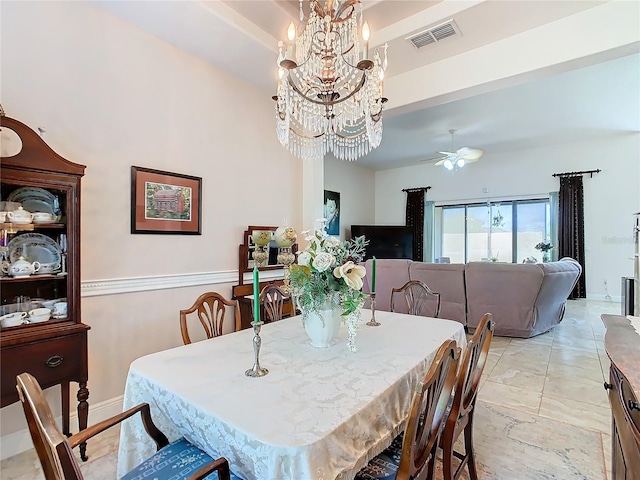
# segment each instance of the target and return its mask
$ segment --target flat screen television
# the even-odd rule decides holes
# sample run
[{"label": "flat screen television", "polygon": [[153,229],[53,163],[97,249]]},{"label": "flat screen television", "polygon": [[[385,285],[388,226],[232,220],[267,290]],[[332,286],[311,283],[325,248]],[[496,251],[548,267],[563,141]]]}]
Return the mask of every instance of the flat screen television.
[{"label": "flat screen television", "polygon": [[404,226],[359,225],[351,225],[351,232],[352,238],[364,235],[366,239],[370,242],[367,248],[365,260],[374,257],[380,259],[412,259],[414,236],[412,228]]}]

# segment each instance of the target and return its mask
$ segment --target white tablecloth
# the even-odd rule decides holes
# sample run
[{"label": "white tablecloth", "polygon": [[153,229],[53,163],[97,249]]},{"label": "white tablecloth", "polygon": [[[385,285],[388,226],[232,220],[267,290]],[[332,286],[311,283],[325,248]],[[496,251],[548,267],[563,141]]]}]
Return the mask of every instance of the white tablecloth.
[{"label": "white tablecloth", "polygon": [[[346,326],[342,325],[337,344],[325,349],[311,347],[298,316],[262,326],[260,364],[269,369],[269,374],[260,378],[245,377],[244,371],[253,365],[252,329],[226,335],[142,357],[131,364],[124,395],[124,409],[143,402],[150,403],[154,422],[172,441],[183,435],[215,458],[222,455],[227,458],[234,473],[248,480],[291,480],[351,478],[374,456],[383,450],[403,428],[415,385],[424,374],[442,342],[451,337],[464,347],[467,339],[459,322],[376,311],[379,327],[365,326],[371,313],[364,309],[357,339],[358,352],[354,354],[346,348]],[[156,448],[137,416],[122,424],[117,475],[122,475],[153,454]]]}]

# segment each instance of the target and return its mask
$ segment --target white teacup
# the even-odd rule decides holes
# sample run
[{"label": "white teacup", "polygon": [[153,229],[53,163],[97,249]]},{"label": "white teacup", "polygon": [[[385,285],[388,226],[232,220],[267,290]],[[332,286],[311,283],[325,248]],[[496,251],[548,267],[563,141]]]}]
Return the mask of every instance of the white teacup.
[{"label": "white teacup", "polygon": [[0,211],[0,223],[4,223],[6,220],[7,216],[7,212],[5,211]]},{"label": "white teacup", "polygon": [[4,328],[12,327],[20,325],[25,323],[29,323],[25,320],[27,313],[25,312],[17,312],[9,314],[0,317],[0,325]]},{"label": "white teacup", "polygon": [[61,265],[58,263],[41,263],[39,269],[36,274],[39,275],[50,274],[54,273],[60,269]]},{"label": "white teacup", "polygon": [[68,309],[67,302],[58,302],[53,305],[53,316],[58,318],[62,318],[67,316]]},{"label": "white teacup", "polygon": [[52,311],[48,308],[37,308],[29,311],[29,323],[34,323],[43,322],[49,320]]},{"label": "white teacup", "polygon": [[52,310],[54,305],[60,301],[57,299],[53,299],[55,300],[45,300],[41,302],[43,307],[48,308]]}]

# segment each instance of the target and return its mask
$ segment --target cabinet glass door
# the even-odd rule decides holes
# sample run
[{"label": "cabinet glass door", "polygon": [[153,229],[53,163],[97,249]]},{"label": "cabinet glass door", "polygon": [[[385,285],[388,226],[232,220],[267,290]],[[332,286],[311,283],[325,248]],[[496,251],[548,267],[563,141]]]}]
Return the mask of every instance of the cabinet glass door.
[{"label": "cabinet glass door", "polygon": [[0,255],[2,266],[0,305],[0,325],[3,331],[10,329],[27,328],[46,322],[68,322],[70,314],[67,301],[68,285],[68,239],[66,211],[68,192],[64,187],[56,187],[26,184],[6,180],[1,183],[1,198],[7,199],[1,202]]}]

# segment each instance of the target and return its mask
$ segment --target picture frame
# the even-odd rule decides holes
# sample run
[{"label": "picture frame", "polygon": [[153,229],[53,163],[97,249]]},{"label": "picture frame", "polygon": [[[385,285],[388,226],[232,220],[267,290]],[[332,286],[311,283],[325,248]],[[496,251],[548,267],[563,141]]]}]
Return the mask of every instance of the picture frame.
[{"label": "picture frame", "polygon": [[136,166],[131,166],[131,234],[170,234],[201,235],[202,185],[202,178],[198,177]]},{"label": "picture frame", "polygon": [[326,228],[327,234],[338,236],[340,235],[340,193],[326,190],[324,190],[324,217],[326,220]]}]

